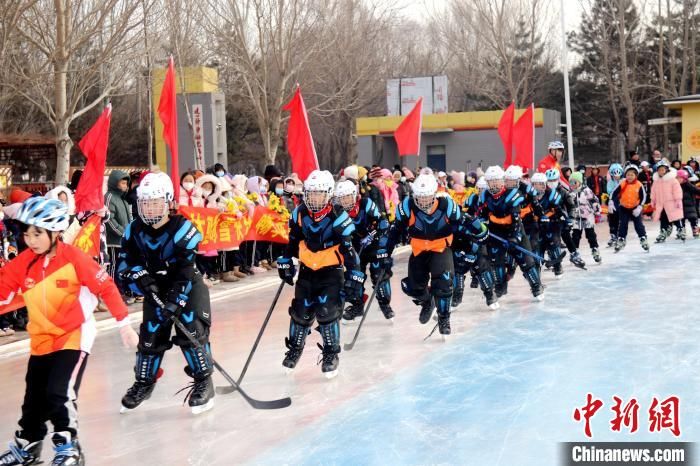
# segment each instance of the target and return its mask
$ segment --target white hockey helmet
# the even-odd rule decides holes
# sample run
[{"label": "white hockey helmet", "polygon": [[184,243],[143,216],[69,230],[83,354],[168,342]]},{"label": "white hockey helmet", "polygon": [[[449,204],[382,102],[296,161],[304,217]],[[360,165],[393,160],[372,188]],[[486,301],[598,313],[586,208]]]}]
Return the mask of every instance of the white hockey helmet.
[{"label": "white hockey helmet", "polygon": [[551,141],[548,145],[548,150],[558,149],[559,150],[564,150],[565,148],[562,142],[557,140],[555,141]]},{"label": "white hockey helmet", "polygon": [[336,201],[344,210],[349,211],[354,207],[357,200],[357,186],[353,181],[348,180],[338,182],[335,188],[335,194],[334,194]]},{"label": "white hockey helmet", "polygon": [[331,172],[324,170],[314,170],[307,178],[304,182],[304,201],[308,209],[312,212],[318,212],[328,205],[332,199],[335,182]]},{"label": "white hockey helmet", "polygon": [[484,176],[480,176],[476,183],[476,187],[480,192],[483,191],[488,190],[489,187],[487,182]]},{"label": "white hockey helmet", "polygon": [[412,196],[417,207],[424,212],[429,212],[433,205],[435,200],[438,187],[437,179],[433,175],[421,174],[416,178],[412,184]]},{"label": "white hockey helmet", "polygon": [[489,190],[492,194],[496,194],[500,192],[504,189],[505,185],[505,173],[503,169],[499,166],[491,166],[487,168],[484,176],[489,186]]},{"label": "white hockey helmet", "polygon": [[144,223],[150,225],[157,224],[168,216],[169,208],[169,203],[174,199],[174,191],[172,182],[169,176],[161,171],[156,173],[148,173],[141,181],[137,189],[137,208],[139,216]]},{"label": "white hockey helmet", "polygon": [[523,171],[521,167],[516,165],[510,165],[505,171],[505,183],[507,188],[513,188],[517,187],[519,183],[523,176]]},{"label": "white hockey helmet", "polygon": [[533,174],[531,178],[531,183],[534,185],[539,183],[540,184],[545,185],[547,181],[547,176],[543,173],[538,173],[540,172]]}]

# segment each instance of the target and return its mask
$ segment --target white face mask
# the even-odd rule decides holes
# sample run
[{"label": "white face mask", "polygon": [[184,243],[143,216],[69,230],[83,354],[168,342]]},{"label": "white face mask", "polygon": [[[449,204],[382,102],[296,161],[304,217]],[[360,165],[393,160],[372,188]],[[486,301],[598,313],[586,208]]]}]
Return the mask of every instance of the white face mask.
[{"label": "white face mask", "polygon": [[211,192],[213,191],[204,189],[203,188],[202,193],[204,197],[208,197],[213,193]]},{"label": "white face mask", "polygon": [[190,191],[194,188],[195,184],[192,182],[184,182],[183,184],[182,182],[182,186],[186,191]]}]

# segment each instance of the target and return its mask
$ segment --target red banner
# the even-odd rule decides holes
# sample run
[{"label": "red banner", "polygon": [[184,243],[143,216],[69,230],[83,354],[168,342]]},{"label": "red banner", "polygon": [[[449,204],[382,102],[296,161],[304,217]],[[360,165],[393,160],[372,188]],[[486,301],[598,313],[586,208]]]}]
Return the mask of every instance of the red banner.
[{"label": "red banner", "polygon": [[92,215],[82,227],[78,234],[73,241],[73,245],[92,257],[99,257],[100,253],[100,231],[102,218],[97,215]]},{"label": "red banner", "polygon": [[288,232],[287,217],[266,207],[256,206],[252,219],[245,216],[239,218],[234,214],[222,212],[215,209],[197,207],[181,206],[179,212],[194,224],[202,235],[203,239],[199,246],[199,252],[205,252],[215,250],[229,250],[238,247],[242,241],[264,241],[282,243],[288,243]]}]

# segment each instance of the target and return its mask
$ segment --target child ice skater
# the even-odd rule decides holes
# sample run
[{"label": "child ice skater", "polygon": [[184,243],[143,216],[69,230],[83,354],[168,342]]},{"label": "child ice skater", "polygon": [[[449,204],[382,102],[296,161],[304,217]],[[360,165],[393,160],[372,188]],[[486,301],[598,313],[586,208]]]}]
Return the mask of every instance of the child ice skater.
[{"label": "child ice skater", "polygon": [[617,234],[618,238],[615,247],[616,254],[625,247],[629,220],[634,223],[634,227],[643,249],[648,252],[649,248],[644,225],[641,217],[642,207],[646,199],[646,193],[642,184],[637,178],[639,173],[639,168],[635,165],[631,164],[625,167],[624,174],[625,178],[613,192],[611,196],[611,204],[618,214],[619,222],[618,230]]},{"label": "child ice skater", "polygon": [[26,465],[39,463],[43,439],[47,433],[46,421],[52,421],[54,432],[52,438],[55,449],[54,466],[84,465],[84,458],[77,437],[77,394],[96,332],[93,314],[100,298],[119,322],[121,337],[126,346],[136,346],[139,338],[129,324],[128,312],[117,288],[107,273],[90,257],[75,247],[62,243],[60,235],[69,225],[68,209],[62,202],[41,197],[33,197],[23,202],[17,218],[23,224],[23,235],[28,248],[0,270],[0,299],[6,304],[21,290],[28,311],[31,352],[27,369],[25,394],[19,428],[9,450],[0,456],[0,465]]},{"label": "child ice skater", "polygon": [[581,238],[584,231],[590,247],[592,255],[596,263],[601,263],[602,259],[599,251],[599,247],[595,230],[595,217],[601,213],[601,207],[597,197],[590,188],[583,183],[583,175],[579,171],[570,175],[569,182],[573,194],[574,208],[572,212],[573,228],[572,237],[574,244],[578,251]]}]

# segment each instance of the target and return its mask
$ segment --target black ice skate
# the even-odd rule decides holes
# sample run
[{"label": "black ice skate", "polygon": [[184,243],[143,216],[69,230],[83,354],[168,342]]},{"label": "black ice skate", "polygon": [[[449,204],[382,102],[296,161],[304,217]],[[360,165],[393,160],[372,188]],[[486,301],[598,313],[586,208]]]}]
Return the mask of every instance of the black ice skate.
[{"label": "black ice skate", "polygon": [[615,246],[615,248],[614,252],[617,253],[623,249],[626,245],[626,240],[623,238],[619,238]]},{"label": "black ice skate", "polygon": [[608,248],[613,247],[615,246],[617,242],[617,238],[615,235],[611,235],[611,236],[608,242],[607,241],[607,246]]},{"label": "black ice skate", "polygon": [[685,242],[686,238],[686,235],[685,228],[681,229],[679,229],[677,233],[676,238],[682,240],[680,241]]},{"label": "black ice skate", "polygon": [[471,281],[470,284],[470,288],[475,289],[479,287],[478,279],[476,276],[472,275]]},{"label": "black ice skate", "polygon": [[438,313],[438,325],[440,334],[443,336],[443,340],[447,336],[451,334],[450,317],[450,312],[446,313]]},{"label": "black ice skate", "polygon": [[490,309],[495,310],[499,309],[500,308],[500,304],[498,303],[498,299],[495,295],[493,291],[487,291],[489,292],[484,292],[484,293],[486,300],[487,305]]},{"label": "black ice skate", "polygon": [[392,321],[395,315],[394,311],[393,310],[389,304],[380,304],[380,309],[386,319]]},{"label": "black ice skate", "polygon": [[647,239],[646,236],[641,238],[640,239],[640,244],[643,249],[647,252],[649,252],[650,247]]},{"label": "black ice skate", "polygon": [[51,464],[53,466],[84,466],[85,460],[78,442],[77,439],[72,439],[70,432],[55,432],[52,437],[56,454]]},{"label": "black ice skate", "polygon": [[572,262],[575,266],[584,270],[587,270],[585,266],[585,263],[581,257],[579,252],[577,251],[576,251],[570,255],[570,262]]},{"label": "black ice skate", "polygon": [[353,321],[356,317],[362,317],[364,311],[361,303],[354,303],[349,306],[346,309],[343,313],[342,318],[343,323],[346,324]]},{"label": "black ice skate", "polygon": [[282,365],[287,368],[287,372],[291,372],[295,367],[299,360],[303,352],[303,346],[298,346],[293,344],[289,339],[290,338],[285,338],[285,344],[288,349],[286,353]]},{"label": "black ice skate", "polygon": [[[181,390],[182,391],[188,389],[189,390],[185,397],[193,414],[199,414],[209,410],[214,407],[214,387],[210,376],[207,377],[193,380],[192,384]],[[186,371],[190,368],[187,366]]]},{"label": "black ice skate", "polygon": [[423,324],[427,323],[430,319],[432,315],[435,306],[432,297],[425,301],[421,301],[415,300],[414,303],[421,305],[421,309],[419,317],[419,323]]},{"label": "black ice skate", "polygon": [[562,277],[563,273],[563,268],[560,262],[553,264],[553,269],[555,276],[555,278],[559,279]]},{"label": "black ice skate", "polygon": [[121,401],[120,413],[124,413],[137,407],[144,401],[150,398],[155,386],[155,382],[151,383],[136,381],[127,391]]},{"label": "black ice skate", "polygon": [[327,348],[317,343],[318,347],[322,350],[318,363],[321,364],[322,372],[327,379],[332,379],[338,375],[339,358],[337,354],[341,351],[339,347],[333,347]]},{"label": "black ice skate", "polygon": [[42,441],[30,442],[20,437],[21,432],[16,432],[15,435],[14,441],[9,444],[9,449],[0,455],[0,465],[7,466],[33,465],[41,463],[40,458],[42,447]]},{"label": "black ice skate", "polygon": [[593,248],[592,251],[592,255],[595,262],[599,264],[602,262],[602,259],[598,248]]},{"label": "black ice skate", "polygon": [[663,243],[670,236],[671,232],[669,229],[662,229],[657,237],[655,241],[657,243]]}]

